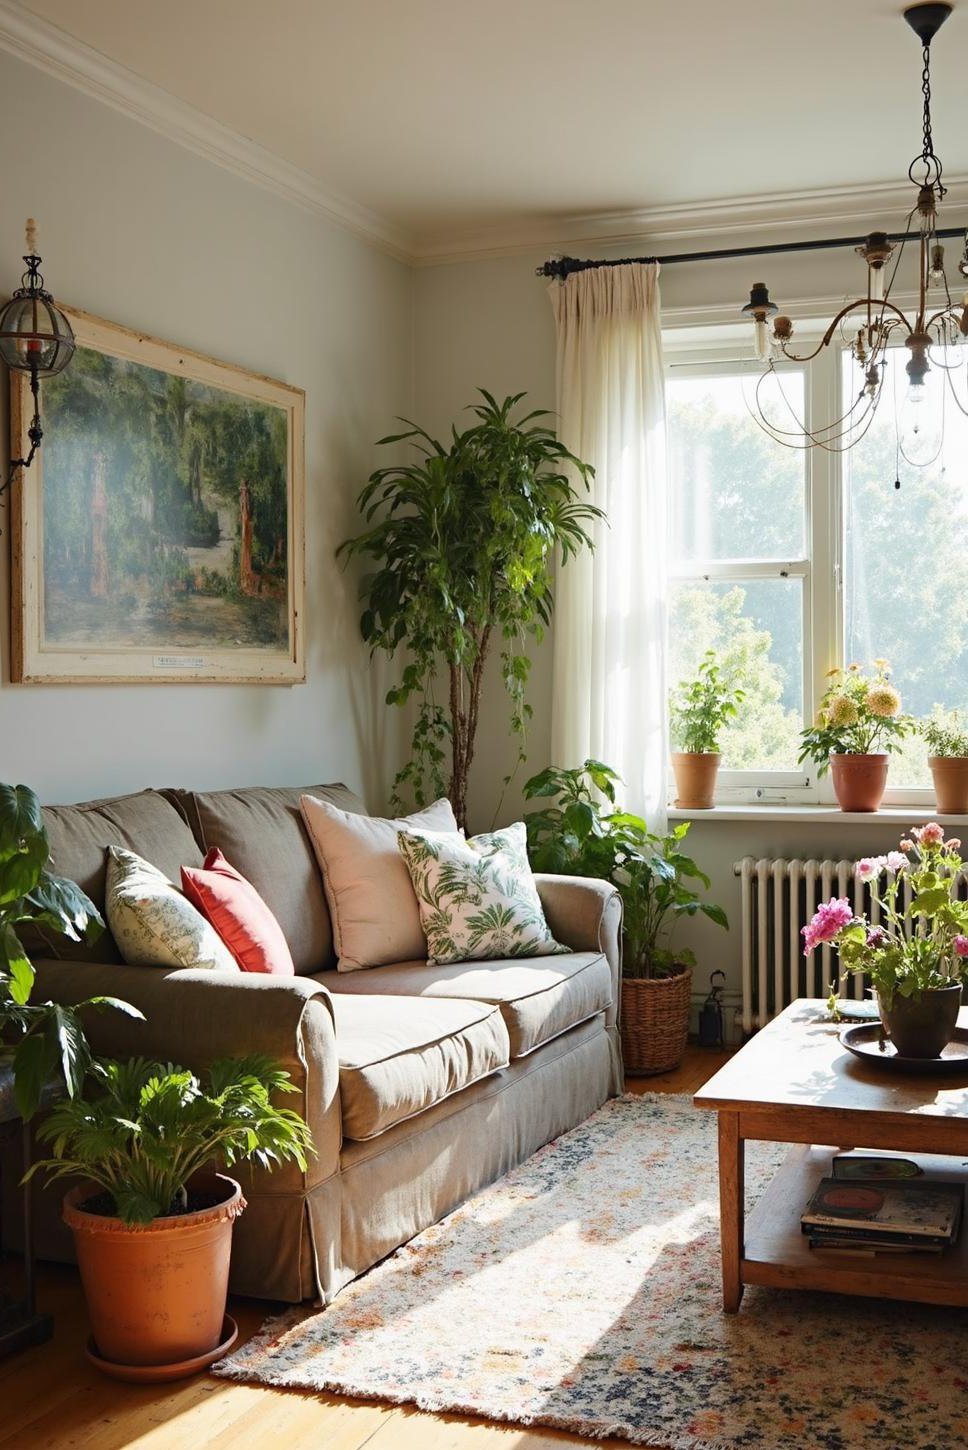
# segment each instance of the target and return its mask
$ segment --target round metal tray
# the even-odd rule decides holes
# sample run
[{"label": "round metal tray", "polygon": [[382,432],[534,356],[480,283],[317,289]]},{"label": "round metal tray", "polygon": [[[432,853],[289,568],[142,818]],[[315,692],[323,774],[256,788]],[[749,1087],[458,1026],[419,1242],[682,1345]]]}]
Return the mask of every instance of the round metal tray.
[{"label": "round metal tray", "polygon": [[842,1029],[839,1035],[840,1043],[856,1057],[880,1068],[898,1073],[929,1075],[968,1075],[968,1028],[956,1027],[954,1037],[938,1058],[925,1059],[900,1056],[891,1041],[883,1036],[881,1026],[878,1022],[854,1025]]}]

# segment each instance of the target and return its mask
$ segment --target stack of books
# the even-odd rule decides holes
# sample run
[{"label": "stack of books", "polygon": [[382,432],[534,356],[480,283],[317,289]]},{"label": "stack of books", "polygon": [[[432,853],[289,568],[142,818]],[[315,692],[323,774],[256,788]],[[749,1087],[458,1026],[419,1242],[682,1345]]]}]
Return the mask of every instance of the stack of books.
[{"label": "stack of books", "polygon": [[912,1179],[886,1173],[863,1178],[840,1172],[835,1176],[822,1179],[801,1217],[801,1228],[813,1248],[850,1255],[901,1254],[918,1253],[939,1254],[956,1242],[962,1219],[964,1192],[962,1185],[923,1177]]}]

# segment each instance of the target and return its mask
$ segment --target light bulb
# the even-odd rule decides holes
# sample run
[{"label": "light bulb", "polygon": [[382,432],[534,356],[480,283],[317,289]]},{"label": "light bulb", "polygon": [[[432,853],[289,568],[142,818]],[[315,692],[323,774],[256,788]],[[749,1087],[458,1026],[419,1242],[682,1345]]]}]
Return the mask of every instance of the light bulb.
[{"label": "light bulb", "polygon": [[764,362],[769,361],[771,356],[771,348],[768,324],[764,318],[756,318],[754,325],[754,350],[757,360]]},{"label": "light bulb", "polygon": [[918,407],[923,403],[926,395],[926,388],[923,382],[912,382],[909,385],[907,392],[907,401],[910,405]]},{"label": "light bulb", "polygon": [[869,269],[869,295],[872,300],[879,301],[883,300],[884,292],[884,270],[882,265],[878,267]]}]

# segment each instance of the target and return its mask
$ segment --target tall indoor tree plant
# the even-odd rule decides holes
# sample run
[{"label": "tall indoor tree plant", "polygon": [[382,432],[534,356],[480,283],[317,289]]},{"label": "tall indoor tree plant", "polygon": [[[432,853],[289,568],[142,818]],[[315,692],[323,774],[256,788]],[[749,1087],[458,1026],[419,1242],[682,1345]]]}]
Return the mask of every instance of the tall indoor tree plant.
[{"label": "tall indoor tree plant", "polygon": [[540,639],[553,611],[552,579],[556,549],[564,562],[592,543],[586,526],[603,512],[581,496],[575,481],[587,488],[593,471],[557,439],[544,409],[513,416],[525,393],[514,394],[500,402],[481,388],[482,402],[470,407],[477,421],[463,432],[453,431],[448,447],[408,420],[408,431],[379,440],[383,445],[413,444],[419,455],[416,461],[382,467],[373,473],[358,499],[367,529],[340,545],[338,555],[363,558],[375,566],[362,581],[361,632],[373,651],[405,652],[406,660],[398,684],[388,692],[387,703],[418,702],[410,759],[395,779],[394,804],[402,805],[405,790],[422,806],[433,796],[449,795],[459,825],[466,825],[468,779],[475,752],[486,663],[499,640],[501,672],[510,707],[510,727],[519,742],[518,761],[525,759],[525,729],[531,711],[524,697],[530,668],[529,641]]}]

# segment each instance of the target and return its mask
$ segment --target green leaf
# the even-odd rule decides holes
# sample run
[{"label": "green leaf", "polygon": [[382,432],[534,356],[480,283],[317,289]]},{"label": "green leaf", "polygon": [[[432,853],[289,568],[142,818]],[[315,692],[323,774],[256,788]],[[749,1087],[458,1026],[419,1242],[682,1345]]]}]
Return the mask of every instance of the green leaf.
[{"label": "green leaf", "polygon": [[23,1038],[15,1047],[13,1057],[14,1081],[14,1094],[20,1116],[26,1123],[33,1117],[39,1106],[44,1085],[54,1072],[56,1063],[56,1053],[50,1040],[41,1034],[32,1034]]},{"label": "green leaf", "polygon": [[29,999],[34,983],[34,970],[24,951],[16,932],[11,925],[5,924],[0,931],[0,954],[2,961],[3,970],[8,976],[8,988],[13,1001],[19,1005],[24,1005]]}]

